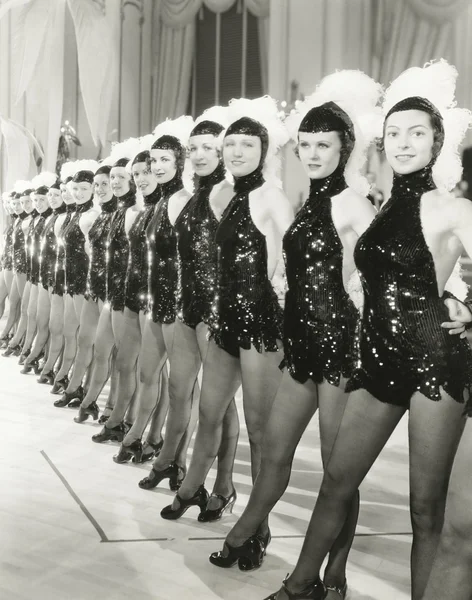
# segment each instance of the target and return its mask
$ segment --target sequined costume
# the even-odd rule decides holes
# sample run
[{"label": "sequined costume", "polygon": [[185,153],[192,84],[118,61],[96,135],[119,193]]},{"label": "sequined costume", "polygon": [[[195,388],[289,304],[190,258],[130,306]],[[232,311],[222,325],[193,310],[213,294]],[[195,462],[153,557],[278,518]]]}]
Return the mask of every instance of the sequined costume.
[{"label": "sequined costume", "polygon": [[434,261],[424,238],[420,216],[421,196],[434,187],[430,166],[404,177],[395,174],[391,198],[359,240],[354,253],[355,261],[360,274],[365,298],[360,333],[360,363],[346,389],[350,391],[364,388],[380,401],[408,408],[413,393],[418,392],[432,400],[439,401],[441,387],[457,402],[464,402],[464,391],[470,388],[472,357],[472,351],[466,340],[449,334],[448,330],[441,327],[441,323],[449,320],[448,310],[444,303],[448,293],[439,298]]},{"label": "sequined costume", "polygon": [[268,256],[265,236],[258,230],[251,218],[249,203],[249,193],[265,184],[260,167],[247,176],[236,179],[234,189],[236,193],[226,209],[216,233],[216,242],[218,246],[218,274],[216,307],[210,326],[211,335],[219,347],[236,357],[240,355],[240,348],[249,349],[253,345],[258,352],[278,350],[277,340],[282,340],[282,310],[278,302],[277,296],[268,277],[267,264]]},{"label": "sequined costume", "polygon": [[131,189],[128,193],[118,199],[117,209],[112,220],[108,237],[107,282],[107,298],[111,305],[112,309],[122,311],[125,304],[125,284],[129,250],[129,243],[125,228],[125,221],[127,210],[136,204],[136,195]]},{"label": "sequined costume", "polygon": [[325,179],[311,180],[309,197],[284,236],[283,245],[288,289],[285,298],[284,323],[284,363],[295,380],[304,383],[310,378],[316,383],[321,383],[324,379],[332,385],[339,386],[341,376],[351,376],[354,365],[354,345],[355,331],[358,313],[343,286],[343,248],[332,218],[332,198],[347,188],[342,171],[339,167],[334,173]]},{"label": "sequined costume", "polygon": [[76,204],[74,203],[66,205],[66,215],[61,227],[59,234],[57,237],[57,257],[55,271],[55,279],[53,289],[53,294],[61,296],[65,293],[65,251],[63,234],[76,210]]},{"label": "sequined costume", "polygon": [[29,215],[31,218],[29,222],[28,228],[25,235],[26,264],[26,275],[27,281],[31,281],[32,266],[32,262],[34,247],[34,243],[33,238],[35,226],[36,225],[35,221],[39,214],[35,208]]},{"label": "sequined costume", "polygon": [[13,269],[15,273],[22,274],[26,274],[26,252],[24,231],[22,225],[24,219],[28,217],[28,213],[23,211],[19,216],[15,223],[12,239],[12,247]]},{"label": "sequined costume", "polygon": [[31,273],[30,280],[33,285],[38,285],[40,278],[41,245],[41,241],[46,223],[47,218],[52,214],[52,210],[49,206],[44,212],[39,214],[39,217],[34,227],[31,237]]},{"label": "sequined costume", "polygon": [[11,222],[7,229],[5,233],[4,240],[4,247],[2,255],[0,264],[2,269],[7,270],[12,270],[13,266],[13,238],[14,230],[18,217],[15,215],[11,215]]},{"label": "sequined costume", "polygon": [[81,216],[93,207],[93,199],[84,203],[76,205],[76,210],[67,226],[63,228],[62,237],[64,242],[65,254],[65,290],[71,295],[78,295],[85,294],[88,268],[88,256],[85,250],[85,237],[81,229],[79,224]]},{"label": "sequined costume", "polygon": [[89,265],[87,277],[87,288],[85,297],[94,301],[99,299],[104,303],[106,299],[106,263],[107,241],[111,223],[117,207],[117,200],[114,196],[112,199],[106,202],[101,205],[101,211],[89,230],[88,237],[90,248]]},{"label": "sequined costume", "polygon": [[221,162],[212,174],[196,178],[196,189],[195,193],[182,212],[175,226],[177,234],[177,239],[180,269],[178,299],[178,315],[180,320],[188,326],[194,328],[201,322],[210,323],[215,296],[217,272],[217,248],[215,240],[215,236],[219,223],[211,207],[209,197],[214,186],[224,180],[225,176],[224,166]]},{"label": "sequined costume", "polygon": [[66,206],[63,202],[58,208],[53,210],[53,215],[46,223],[41,237],[40,248],[40,275],[39,282],[46,290],[54,286],[55,280],[55,274],[57,255],[57,249],[58,245],[55,233],[55,226],[58,216],[66,212]]},{"label": "sequined costume", "polygon": [[182,180],[177,174],[172,180],[159,186],[161,197],[146,231],[149,261],[148,270],[148,284],[151,314],[153,321],[165,324],[174,323],[176,316],[177,302],[178,269],[177,238],[175,228],[170,222],[168,214],[168,207],[171,196],[183,188]]},{"label": "sequined costume", "polygon": [[144,197],[144,209],[140,211],[131,227],[128,235],[129,241],[129,252],[125,286],[125,306],[130,310],[137,313],[148,309],[148,281],[147,258],[146,230],[154,214],[155,209],[160,197],[160,190],[158,186],[152,193]]}]

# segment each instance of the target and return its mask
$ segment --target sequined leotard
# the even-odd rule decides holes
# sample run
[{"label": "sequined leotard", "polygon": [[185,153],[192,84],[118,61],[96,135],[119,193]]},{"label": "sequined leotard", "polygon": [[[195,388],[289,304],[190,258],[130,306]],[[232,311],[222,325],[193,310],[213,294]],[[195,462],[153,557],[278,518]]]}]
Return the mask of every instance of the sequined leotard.
[{"label": "sequined leotard", "polygon": [[441,328],[441,323],[449,320],[447,307],[443,304],[448,292],[439,298],[434,261],[424,237],[420,215],[421,198],[425,192],[434,189],[430,166],[408,176],[395,176],[390,200],[359,240],[355,250],[355,261],[360,274],[365,299],[360,334],[360,363],[346,389],[348,391],[364,388],[380,401],[408,408],[413,393],[419,392],[432,400],[439,401],[441,387],[457,402],[464,402],[464,391],[470,387],[472,352],[466,340],[449,334],[447,329]]},{"label": "sequined leotard", "polygon": [[12,270],[13,266],[13,235],[15,226],[18,219],[16,215],[11,215],[11,222],[7,229],[5,233],[4,242],[4,248],[1,260],[1,268],[7,270]]},{"label": "sequined leotard", "polygon": [[57,255],[57,241],[55,233],[55,224],[59,215],[66,212],[66,206],[63,202],[58,208],[53,210],[52,216],[45,225],[41,239],[40,248],[40,276],[39,281],[44,288],[47,289],[54,286],[55,280],[55,274]]},{"label": "sequined leotard", "polygon": [[284,363],[293,378],[304,384],[309,378],[320,384],[324,379],[332,385],[339,385],[341,376],[351,376],[354,365],[354,342],[356,322],[359,316],[343,285],[343,248],[332,218],[332,198],[348,187],[341,172],[337,169],[330,177],[321,180],[311,179],[310,195],[284,236],[283,245],[288,288],[285,299],[284,320]]},{"label": "sequined leotard", "polygon": [[40,213],[39,218],[34,228],[31,238],[31,283],[36,286],[40,280],[41,250],[41,241],[46,224],[46,219],[52,214],[52,210],[49,206],[43,213]]},{"label": "sequined leotard", "polygon": [[24,219],[30,216],[24,210],[16,221],[12,238],[12,247],[13,269],[15,273],[22,274],[26,274],[26,258],[25,237],[22,225]]},{"label": "sequined leotard", "polygon": [[136,197],[134,192],[130,190],[128,193],[118,199],[117,209],[112,220],[108,237],[107,285],[107,298],[110,303],[113,310],[123,311],[125,303],[125,284],[129,252],[129,243],[125,228],[125,221],[127,210],[136,204]]},{"label": "sequined leotard", "polygon": [[168,207],[171,196],[183,188],[182,179],[177,175],[170,181],[160,186],[161,198],[146,231],[149,261],[148,270],[148,284],[151,314],[155,323],[169,324],[175,322],[177,307],[178,262],[176,230],[169,220]]},{"label": "sequined leotard", "polygon": [[249,193],[263,185],[264,181],[260,167],[250,175],[236,179],[234,189],[236,194],[229,204],[224,213],[216,234],[216,242],[218,246],[218,275],[216,308],[210,326],[211,335],[219,347],[236,357],[240,356],[240,348],[249,349],[253,345],[258,352],[278,350],[277,340],[282,340],[282,323],[283,313],[272,285],[268,278],[267,263],[268,257],[265,237],[254,224],[251,217],[249,203]]},{"label": "sequined leotard", "polygon": [[76,210],[67,226],[63,228],[62,237],[64,242],[65,254],[65,290],[71,295],[81,295],[85,294],[89,259],[85,249],[85,237],[80,227],[80,219],[82,215],[93,207],[93,199],[82,204],[76,205]]},{"label": "sequined leotard", "polygon": [[61,226],[59,234],[57,237],[57,256],[55,272],[55,279],[52,293],[61,296],[65,293],[65,249],[64,245],[63,234],[76,210],[76,204],[74,203],[66,205],[66,216]]},{"label": "sequined leotard", "polygon": [[114,196],[110,201],[104,202],[101,206],[101,211],[89,230],[88,236],[90,247],[89,265],[87,279],[87,289],[85,297],[94,301],[98,299],[105,303],[106,298],[106,263],[107,241],[112,220],[117,207],[117,200]]},{"label": "sequined leotard", "polygon": [[26,263],[26,275],[27,281],[31,281],[32,267],[32,262],[34,251],[34,243],[33,239],[34,231],[36,225],[35,221],[39,214],[36,209],[32,209],[34,210],[28,215],[31,217],[25,237]]},{"label": "sequined leotard", "polygon": [[209,199],[213,187],[225,179],[224,165],[220,163],[213,173],[207,176],[198,178],[196,182],[197,187],[195,193],[182,212],[175,226],[176,230],[180,268],[178,299],[178,318],[188,326],[194,328],[201,322],[210,323],[216,288],[217,256],[217,248],[215,240],[215,236],[219,223],[212,210]]},{"label": "sequined leotard", "polygon": [[148,281],[147,258],[146,230],[153,216],[158,201],[160,197],[160,190],[158,186],[152,193],[144,197],[144,209],[140,211],[131,227],[128,235],[129,241],[129,252],[125,288],[125,306],[130,310],[136,313],[147,310],[148,306]]}]

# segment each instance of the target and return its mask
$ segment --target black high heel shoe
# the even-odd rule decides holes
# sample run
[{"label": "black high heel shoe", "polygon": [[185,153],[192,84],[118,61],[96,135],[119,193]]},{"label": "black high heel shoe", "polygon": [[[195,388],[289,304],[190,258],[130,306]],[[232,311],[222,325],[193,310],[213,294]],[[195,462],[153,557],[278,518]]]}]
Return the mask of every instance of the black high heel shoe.
[{"label": "black high heel shoe", "polygon": [[54,402],[54,407],[64,407],[68,406],[72,408],[76,408],[80,406],[82,401],[84,397],[84,391],[81,385],[75,391],[71,392],[64,391],[62,398]]},{"label": "black high heel shoe", "polygon": [[344,600],[346,597],[348,588],[347,581],[348,580],[345,580],[344,585],[340,587],[338,586],[323,584],[325,585],[326,593],[326,598],[328,598],[329,594],[330,591],[335,593],[335,595],[339,596],[339,600]]},{"label": "black high heel shoe", "polygon": [[1,356],[8,357],[12,355],[18,356],[21,351],[21,349],[20,345],[12,346],[8,345],[6,350],[5,351]]},{"label": "black high heel shoe", "polygon": [[[241,571],[249,571],[259,568],[262,564],[265,551],[264,545],[259,537],[255,535],[245,541],[243,545],[236,547],[232,546],[225,541],[223,551],[219,551],[211,554],[209,558],[210,562],[214,565],[221,568],[229,568],[238,562],[238,566]],[[223,553],[226,548],[225,556]]]},{"label": "black high heel shoe", "polygon": [[154,488],[162,481],[167,478],[169,479],[169,488],[173,491],[178,490],[183,480],[183,469],[175,463],[172,463],[164,469],[158,471],[153,467],[151,470],[149,475],[141,480],[138,484],[141,489],[149,490]]},{"label": "black high heel shoe", "polygon": [[[295,594],[289,591],[286,586],[288,575],[282,584],[282,588],[289,600],[325,600],[327,592],[323,582],[319,579],[306,590],[304,592]],[[264,600],[276,600],[277,592],[275,592]]]},{"label": "black high heel shoe", "polygon": [[110,414],[102,414],[99,419],[98,422],[98,424],[103,425],[109,420],[110,416]]},{"label": "black high heel shoe", "polygon": [[92,436],[92,440],[96,443],[102,443],[108,441],[116,441],[121,443],[126,434],[125,428],[122,422],[120,424],[112,428],[109,428],[105,425],[99,433]]},{"label": "black high heel shoe", "polygon": [[157,444],[152,443],[147,441],[143,444],[142,453],[140,461],[134,461],[144,463],[158,457],[163,446],[163,439]]},{"label": "black high heel shoe", "polygon": [[234,487],[232,493],[228,497],[218,494],[211,494],[209,500],[213,497],[221,501],[222,505],[216,509],[210,509],[206,508],[202,511],[198,517],[198,522],[211,522],[219,520],[223,515],[226,511],[231,514],[237,497]]},{"label": "black high heel shoe", "polygon": [[90,415],[94,421],[98,419],[99,412],[99,408],[95,400],[88,407],[84,407],[80,406],[79,409],[78,415],[74,418],[74,422],[81,423],[87,420]]},{"label": "black high heel shoe", "polygon": [[33,370],[36,375],[40,375],[39,363],[38,358],[34,359],[30,362],[25,362],[23,366],[23,369],[19,372],[22,374],[28,374]]},{"label": "black high heel shoe", "polygon": [[38,379],[37,380],[38,383],[43,384],[53,385],[54,383],[54,378],[55,376],[53,371],[52,370],[47,373],[41,373]]},{"label": "black high heel shoe", "polygon": [[20,356],[18,363],[20,365],[24,365],[25,362],[31,351],[28,349],[24,351],[26,352],[21,353]]},{"label": "black high heel shoe", "polygon": [[7,348],[10,340],[12,339],[12,337],[11,335],[7,335],[1,338],[0,339],[0,349],[3,348]]},{"label": "black high heel shoe", "polygon": [[121,444],[118,454],[113,457],[113,461],[119,464],[126,463],[132,459],[136,463],[141,462],[143,447],[141,439],[137,439],[129,445]]},{"label": "black high heel shoe", "polygon": [[205,507],[210,496],[202,484],[190,499],[182,499],[177,492],[176,497],[180,506],[176,509],[172,509],[172,504],[162,509],[160,514],[163,519],[170,520],[175,520],[179,518],[192,506],[198,506],[201,512]]},{"label": "black high heel shoe", "polygon": [[62,394],[67,389],[69,382],[68,376],[64,376],[63,378],[59,380],[55,380],[52,388],[50,392],[50,393],[55,395]]}]

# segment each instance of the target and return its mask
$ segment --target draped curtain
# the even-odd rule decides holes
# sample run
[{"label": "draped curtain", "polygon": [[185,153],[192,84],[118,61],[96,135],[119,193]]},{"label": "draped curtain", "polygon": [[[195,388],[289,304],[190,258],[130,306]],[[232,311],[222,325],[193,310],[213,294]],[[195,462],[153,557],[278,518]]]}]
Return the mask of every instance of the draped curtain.
[{"label": "draped curtain", "polygon": [[270,0],[160,0],[160,10],[156,15],[155,31],[158,31],[158,39],[154,49],[155,64],[154,81],[154,99],[153,122],[157,123],[168,117],[176,117],[186,112],[187,104],[190,90],[196,29],[195,21],[201,8],[205,6],[212,12],[221,13],[226,12],[237,2],[244,2],[246,9],[259,19],[259,33],[263,89],[267,89],[268,57],[268,23]]}]

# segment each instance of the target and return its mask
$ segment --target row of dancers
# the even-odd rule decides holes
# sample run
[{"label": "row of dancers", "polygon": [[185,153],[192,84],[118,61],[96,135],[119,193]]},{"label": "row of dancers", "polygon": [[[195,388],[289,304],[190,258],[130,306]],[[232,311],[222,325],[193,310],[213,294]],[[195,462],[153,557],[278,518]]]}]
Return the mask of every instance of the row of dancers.
[{"label": "row of dancers", "polygon": [[[471,120],[469,112],[454,106],[456,70],[444,61],[405,71],[386,90],[360,71],[340,71],[324,78],[310,96],[283,120],[272,98],[232,100],[227,107],[212,107],[194,122],[188,115],[160,123],[151,135],[117,144],[104,162],[77,161],[64,164],[60,180],[45,172],[4,196],[4,208],[12,217],[2,258],[1,307],[9,297],[9,315],[1,337],[5,356],[19,355],[25,375],[33,370],[60,395],[54,406],[78,408],[76,423],[99,418],[98,396],[109,378],[111,391],[94,442],[116,441],[121,443],[115,463],[153,461],[150,473],[138,485],[150,490],[166,479],[176,496],[160,515],[174,521],[195,505],[200,522],[216,521],[233,508],[237,495],[231,474],[240,431],[234,397],[241,386],[250,449],[253,486],[248,505],[210,562],[215,566],[250,571],[261,566],[271,540],[268,516],[288,485],[295,450],[311,418],[318,411],[324,479],[294,572],[268,600],[339,599],[347,595],[346,566],[357,523],[360,485],[404,413],[409,410],[410,500],[412,529],[411,576],[413,600],[468,599],[472,591],[469,505],[472,487],[467,458],[472,445],[470,425],[463,433],[467,413],[471,414],[472,352],[465,335],[472,314],[461,297],[455,266],[464,249],[471,257],[472,205],[449,193],[461,176],[458,147]],[[369,187],[362,173],[368,148],[380,133],[386,158],[394,172],[391,197],[378,214],[367,197]],[[310,184],[309,196],[296,215],[278,180],[279,152],[291,137]],[[218,471],[211,495],[205,487],[207,475],[216,458]],[[187,470],[187,449],[198,421],[193,453]],[[328,556],[322,580],[319,570]],[[192,173],[194,192],[188,191]]]}]

